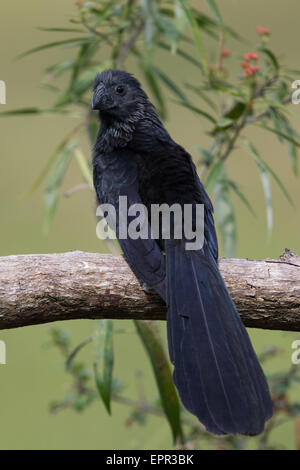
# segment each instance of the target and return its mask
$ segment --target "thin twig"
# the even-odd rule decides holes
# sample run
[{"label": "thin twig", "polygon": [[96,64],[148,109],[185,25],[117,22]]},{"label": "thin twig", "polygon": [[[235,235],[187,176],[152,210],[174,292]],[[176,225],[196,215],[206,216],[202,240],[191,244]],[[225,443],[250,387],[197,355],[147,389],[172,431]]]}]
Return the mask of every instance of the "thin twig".
[{"label": "thin twig", "polygon": [[116,68],[120,67],[122,65],[126,58],[128,54],[134,45],[138,38],[140,34],[143,30],[145,25],[145,21],[146,20],[142,19],[141,20],[132,34],[129,38],[128,41],[123,44],[120,49],[117,56],[115,63]]},{"label": "thin twig", "polygon": [[[139,401],[126,397],[116,394],[112,394],[112,399],[116,402],[135,408],[143,412],[151,414],[160,417],[165,417],[165,413],[161,408],[153,406],[146,401]],[[181,416],[181,422],[186,425],[191,426],[201,434],[205,432],[204,426],[185,416]]]},{"label": "thin twig", "polygon": [[[255,116],[249,116],[247,119],[247,120],[246,124],[250,124],[261,121],[262,120],[270,115],[270,109],[266,110],[266,111]],[[281,102],[280,104],[285,106],[291,103],[291,98],[289,97],[282,101]]]},{"label": "thin twig", "polygon": [[[254,92],[246,107],[245,113],[240,123],[236,125],[233,135],[228,144],[224,152],[220,157],[220,161],[225,161],[233,149],[236,141],[238,138],[241,132],[244,128],[249,123],[249,110],[253,105],[254,100],[260,97],[264,96],[265,93],[269,88],[274,83],[278,80],[278,76],[275,75],[269,79],[259,88]],[[264,115],[261,115],[260,118],[264,118]],[[253,122],[255,121],[251,121],[251,123]]]},{"label": "thin twig", "polygon": [[99,37],[104,41],[111,46],[113,46],[113,43],[108,36],[103,33],[97,29],[89,25],[84,15],[81,15],[81,19],[82,23],[88,31]]},{"label": "thin twig", "polygon": [[63,195],[68,198],[70,197],[76,192],[83,190],[88,190],[92,191],[92,189],[89,184],[83,183],[75,186],[64,192]]}]

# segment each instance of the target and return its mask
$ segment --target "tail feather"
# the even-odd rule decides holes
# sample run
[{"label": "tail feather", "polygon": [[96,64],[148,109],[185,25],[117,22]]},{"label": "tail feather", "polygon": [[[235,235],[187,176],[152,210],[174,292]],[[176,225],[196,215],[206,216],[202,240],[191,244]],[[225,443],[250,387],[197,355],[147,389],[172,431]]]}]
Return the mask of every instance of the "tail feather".
[{"label": "tail feather", "polygon": [[[185,331],[187,327],[187,319],[178,312],[176,296],[169,295],[170,302],[167,317],[167,326],[169,353],[171,361],[175,366],[173,374],[173,380],[175,385],[180,392],[180,397],[185,408],[193,414],[197,415],[200,421],[206,423],[211,429],[213,426],[215,434],[223,434],[216,426],[210,415],[207,414],[207,407],[205,403],[205,397],[203,393],[204,389],[200,387],[197,391],[197,406],[194,405],[192,394],[193,390],[190,385],[187,379],[190,374],[186,374],[184,360],[180,346],[189,333]],[[168,262],[167,271],[169,272],[174,272],[175,268],[175,256],[167,256],[167,264]],[[167,282],[167,296],[172,288],[172,283]],[[167,276],[167,281],[171,280],[169,276]],[[193,355],[190,359],[193,360]]]},{"label": "tail feather", "polygon": [[184,247],[184,242],[167,241],[166,245],[167,273],[167,291],[169,308],[168,317],[168,329],[170,356],[174,366],[174,382],[177,387],[185,407],[197,416],[210,432],[217,434],[238,434],[254,435],[262,432],[266,420],[272,415],[272,405],[266,381],[248,336],[222,278],[215,260],[207,247],[200,252],[191,251],[187,252]]}]

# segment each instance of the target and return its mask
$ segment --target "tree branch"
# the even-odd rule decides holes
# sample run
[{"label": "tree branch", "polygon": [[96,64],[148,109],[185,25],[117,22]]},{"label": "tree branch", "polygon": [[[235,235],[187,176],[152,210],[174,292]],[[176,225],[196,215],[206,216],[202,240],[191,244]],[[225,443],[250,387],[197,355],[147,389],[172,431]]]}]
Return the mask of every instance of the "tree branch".
[{"label": "tree branch", "polygon": [[135,44],[139,36],[144,29],[145,25],[145,21],[143,18],[138,25],[134,30],[128,41],[123,44],[122,45],[118,53],[115,63],[115,67],[117,68],[121,66],[125,60],[128,54]]},{"label": "tree branch", "polygon": [[[166,320],[166,307],[157,295],[144,292],[121,256],[80,252],[71,252],[60,254],[32,255],[21,255],[0,257],[0,329],[14,328],[29,325],[72,319],[97,319],[95,318]],[[260,328],[300,331],[300,257],[287,249],[279,259],[268,259],[256,261],[245,259],[220,259],[220,268],[235,303],[246,326]]]}]

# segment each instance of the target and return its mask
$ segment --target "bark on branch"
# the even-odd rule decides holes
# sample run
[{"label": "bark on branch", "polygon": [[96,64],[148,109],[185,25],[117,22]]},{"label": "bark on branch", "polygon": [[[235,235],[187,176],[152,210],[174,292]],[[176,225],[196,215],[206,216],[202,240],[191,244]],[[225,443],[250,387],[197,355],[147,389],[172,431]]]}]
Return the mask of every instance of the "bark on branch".
[{"label": "bark on branch", "polygon": [[[70,319],[90,319],[103,318],[126,319],[149,319],[164,320],[166,316],[166,307],[157,295],[145,293],[121,256],[80,252],[63,253],[63,254],[29,255],[19,255],[0,258],[0,329],[14,328],[23,326]],[[300,257],[287,249],[284,254],[277,259],[254,260],[242,259],[220,259],[220,268],[228,287],[246,326],[260,328],[300,331]]]}]

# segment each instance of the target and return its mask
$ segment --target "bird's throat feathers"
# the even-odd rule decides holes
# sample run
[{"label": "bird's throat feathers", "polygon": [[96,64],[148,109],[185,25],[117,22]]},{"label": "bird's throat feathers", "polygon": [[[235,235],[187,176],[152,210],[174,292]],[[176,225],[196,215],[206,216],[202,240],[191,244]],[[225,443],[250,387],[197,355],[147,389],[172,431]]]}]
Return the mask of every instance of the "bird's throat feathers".
[{"label": "bird's throat feathers", "polygon": [[144,129],[143,123],[147,121],[155,122],[159,127],[163,127],[163,126],[152,104],[148,100],[138,104],[138,106],[130,113],[126,116],[115,116],[112,114],[107,114],[103,112],[99,111],[99,117],[101,124],[97,139],[96,147],[100,150],[105,151],[116,148],[125,147],[132,141],[134,136],[138,133],[142,133]]}]

